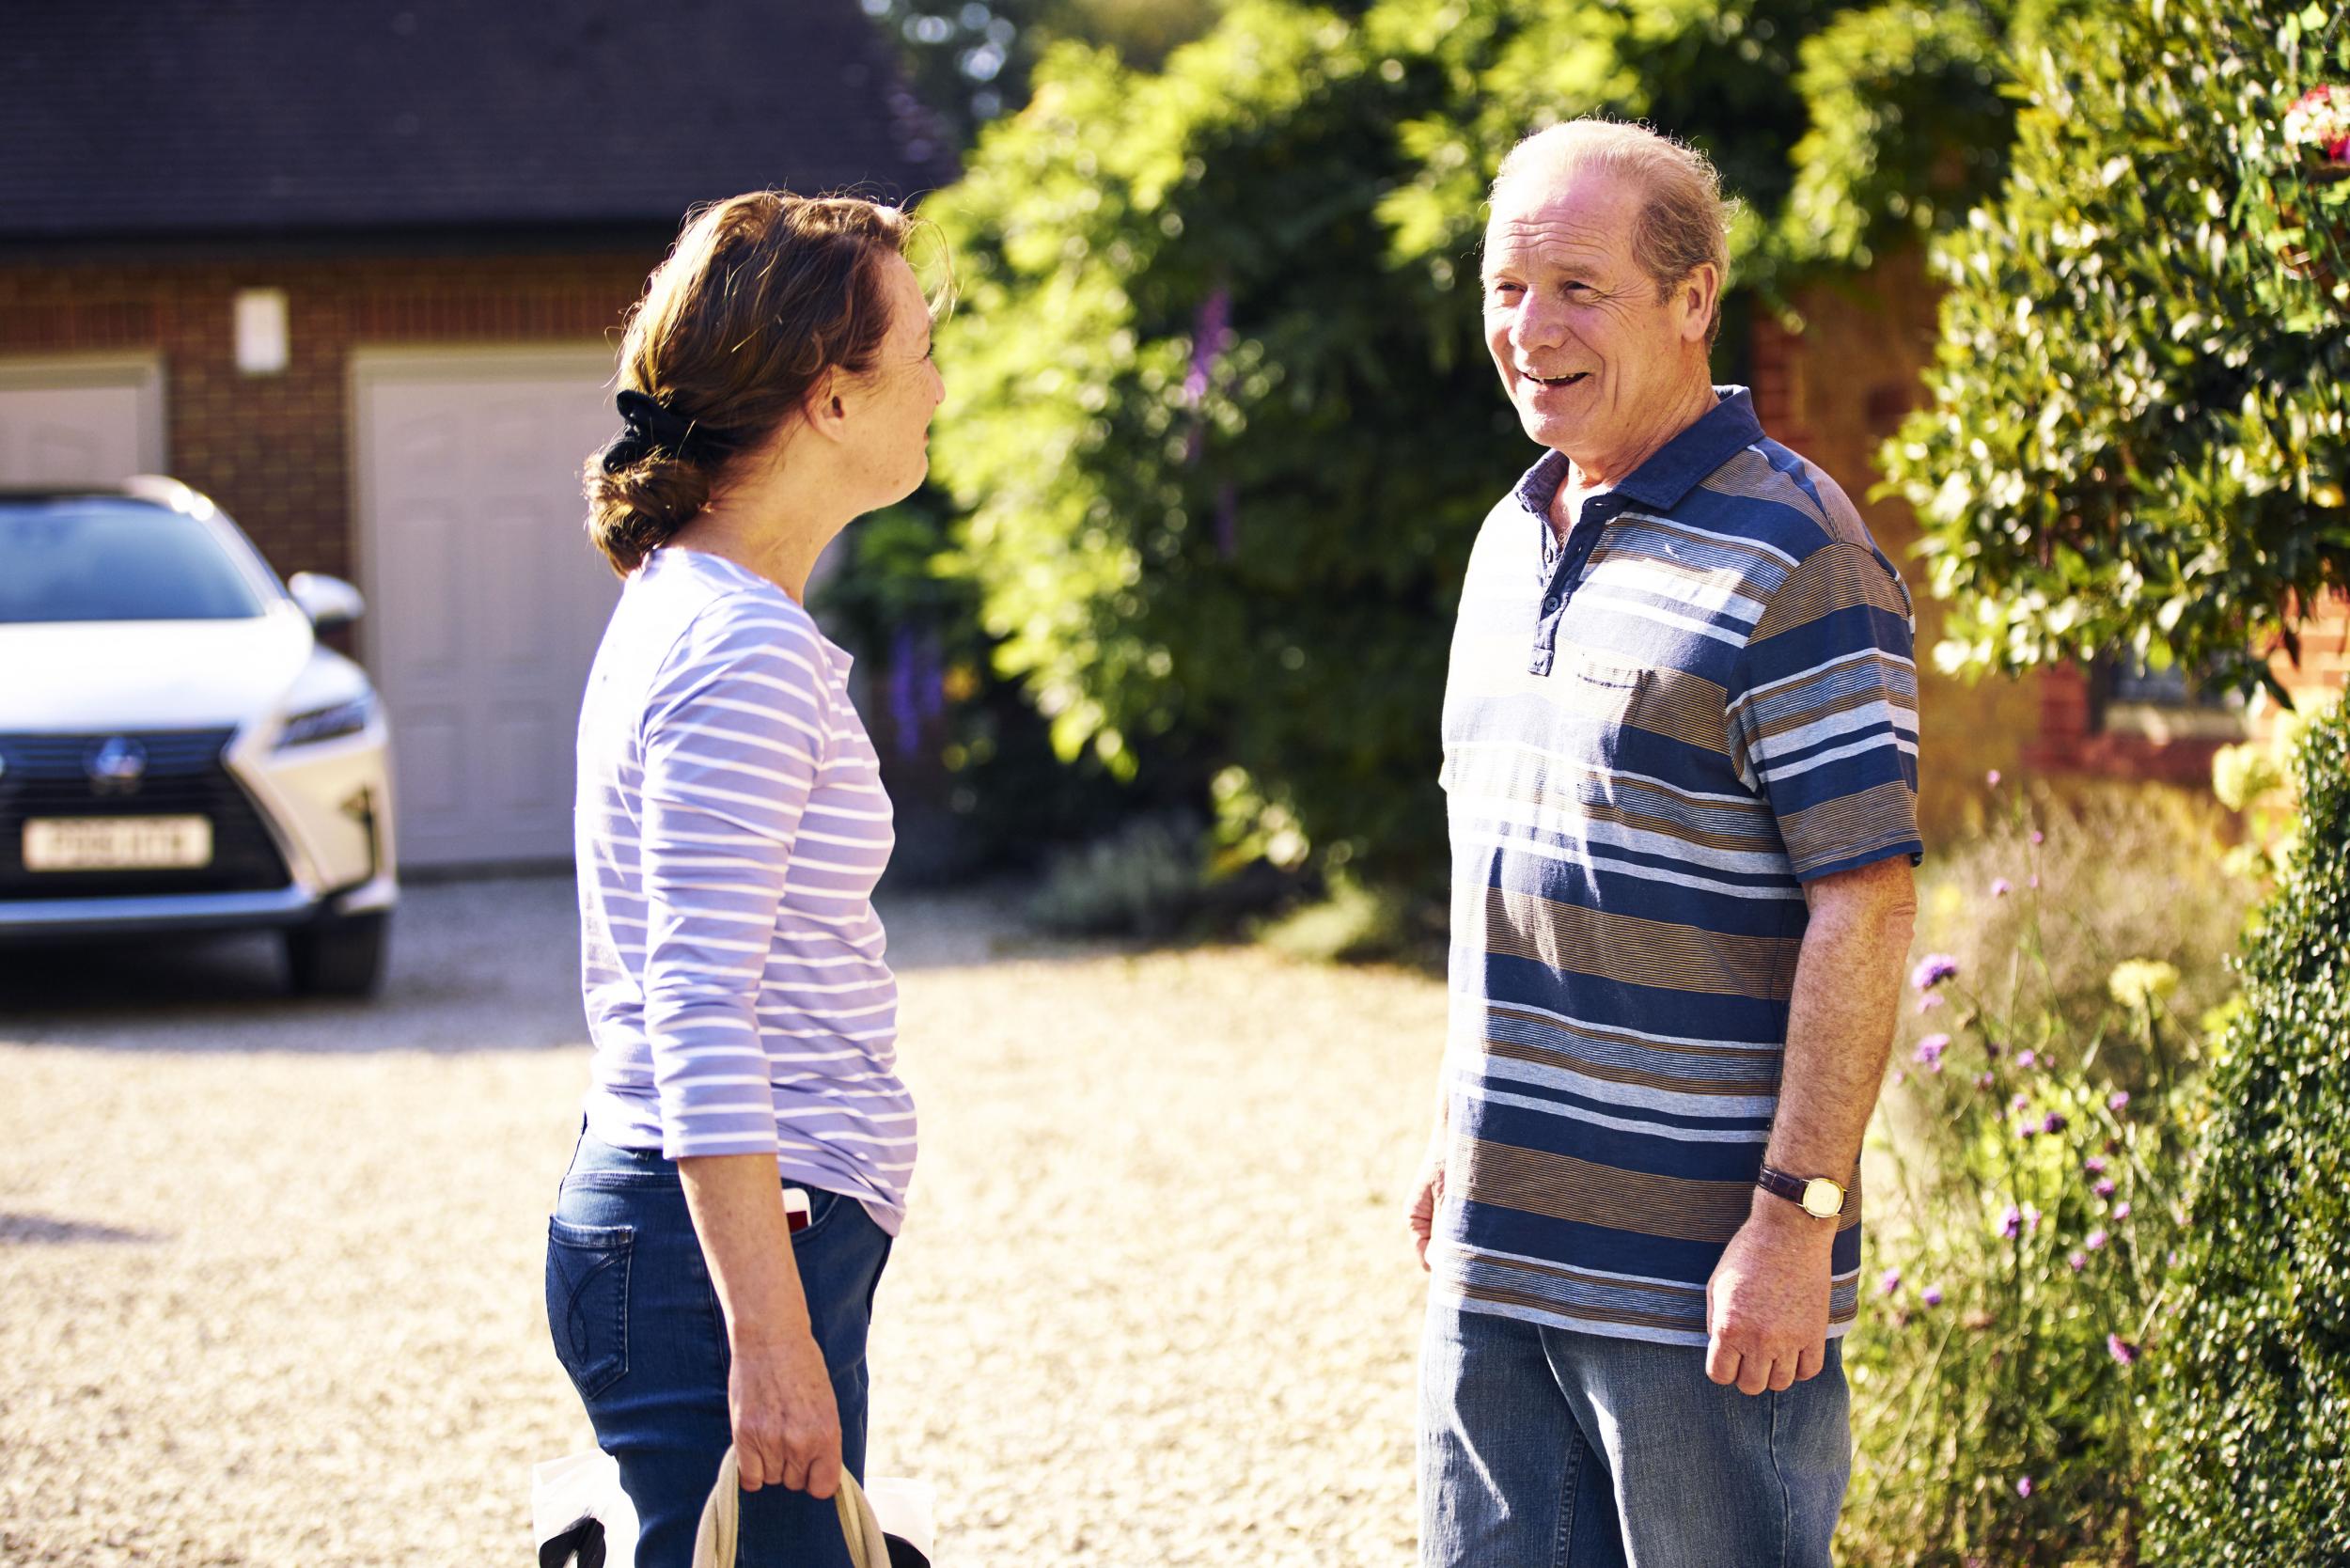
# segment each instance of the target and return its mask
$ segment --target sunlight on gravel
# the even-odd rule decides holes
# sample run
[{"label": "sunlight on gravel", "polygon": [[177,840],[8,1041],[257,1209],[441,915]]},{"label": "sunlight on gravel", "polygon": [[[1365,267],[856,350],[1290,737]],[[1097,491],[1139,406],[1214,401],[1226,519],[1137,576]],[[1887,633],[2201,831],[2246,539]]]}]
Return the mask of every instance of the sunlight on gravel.
[{"label": "sunlight on gravel", "polygon": [[[417,888],[402,915],[391,988],[368,1009],[283,1000],[266,946],[0,959],[0,1102],[12,1112],[0,1173],[0,1558],[11,1564],[520,1564],[529,1561],[527,1466],[593,1441],[547,1343],[540,1281],[544,1216],[572,1138],[588,1063],[572,992],[569,883],[540,880]],[[930,1478],[941,1490],[940,1562],[954,1568],[1073,1563],[1400,1565],[1412,1556],[1411,1374],[1421,1288],[1397,1207],[1429,1106],[1444,1014],[1441,986],[1418,975],[1309,968],[1248,949],[1132,954],[995,940],[988,899],[885,902],[903,983],[903,1058],[925,1119],[913,1214],[879,1294],[871,1469]]]}]

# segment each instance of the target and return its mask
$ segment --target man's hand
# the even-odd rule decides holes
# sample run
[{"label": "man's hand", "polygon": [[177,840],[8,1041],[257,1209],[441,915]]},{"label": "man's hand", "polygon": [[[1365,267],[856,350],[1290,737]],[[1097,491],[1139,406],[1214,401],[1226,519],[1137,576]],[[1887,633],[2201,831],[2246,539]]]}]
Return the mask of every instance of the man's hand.
[{"label": "man's hand", "polygon": [[1407,1224],[1415,1239],[1416,1250],[1423,1272],[1428,1271],[1427,1252],[1432,1237],[1434,1215],[1444,1191],[1445,1129],[1440,1126],[1433,1137],[1413,1184],[1407,1207]]},{"label": "man's hand", "polygon": [[1830,1255],[1836,1222],[1813,1218],[1787,1200],[1758,1191],[1748,1220],[1734,1236],[1708,1283],[1707,1376],[1718,1385],[1735,1384],[1746,1394],[1783,1390],[1818,1373],[1824,1367],[1829,1304]]},{"label": "man's hand", "polygon": [[735,1349],[728,1377],[728,1404],[743,1491],[752,1492],[774,1483],[828,1499],[838,1488],[841,1468],[841,1435],[837,1403],[824,1357],[811,1335],[803,1334],[770,1344]]}]

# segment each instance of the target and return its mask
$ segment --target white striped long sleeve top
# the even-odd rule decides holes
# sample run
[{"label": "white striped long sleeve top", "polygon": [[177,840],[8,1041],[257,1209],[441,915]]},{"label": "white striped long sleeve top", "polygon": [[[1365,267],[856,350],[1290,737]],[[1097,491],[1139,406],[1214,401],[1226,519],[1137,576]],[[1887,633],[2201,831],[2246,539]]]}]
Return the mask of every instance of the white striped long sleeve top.
[{"label": "white striped long sleeve top", "polygon": [[785,1181],[853,1196],[893,1235],[901,1225],[916,1149],[916,1111],[895,1068],[896,989],[870,895],[893,846],[892,815],[872,746],[845,688],[852,659],[822,635],[805,610],[766,578],[718,557],[660,548],[628,579],[591,670],[579,727],[576,829],[584,995],[595,1061],[586,1109],[589,1130],[606,1142],[675,1157],[774,1152]]}]

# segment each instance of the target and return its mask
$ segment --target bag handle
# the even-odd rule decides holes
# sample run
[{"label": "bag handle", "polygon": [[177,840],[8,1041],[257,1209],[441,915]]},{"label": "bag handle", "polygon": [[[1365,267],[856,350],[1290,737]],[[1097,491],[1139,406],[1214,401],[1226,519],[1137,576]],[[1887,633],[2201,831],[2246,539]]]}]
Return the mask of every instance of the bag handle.
[{"label": "bag handle", "polygon": [[[697,1533],[692,1568],[734,1568],[737,1559],[741,1490],[738,1457],[730,1444],[722,1457],[718,1473],[702,1511]],[[888,1568],[887,1541],[874,1510],[854,1476],[843,1467],[834,1498],[853,1568]]]}]

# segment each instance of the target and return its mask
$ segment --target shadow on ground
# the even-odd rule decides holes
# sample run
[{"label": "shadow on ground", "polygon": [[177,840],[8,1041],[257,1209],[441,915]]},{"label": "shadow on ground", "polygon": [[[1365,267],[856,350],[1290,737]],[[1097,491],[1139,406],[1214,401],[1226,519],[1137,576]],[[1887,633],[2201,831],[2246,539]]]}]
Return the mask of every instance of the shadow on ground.
[{"label": "shadow on ground", "polygon": [[[393,922],[388,972],[379,996],[363,1000],[304,998],[289,994],[280,941],[272,933],[0,949],[0,1043],[152,1051],[289,1051],[320,1053],[539,1049],[583,1044],[574,885],[567,873],[430,883],[406,888]],[[1027,959],[1058,955],[1059,944],[1040,944],[1019,920],[1017,890],[995,887],[954,892],[885,895],[880,903],[899,972],[984,964],[1013,950]]]}]

